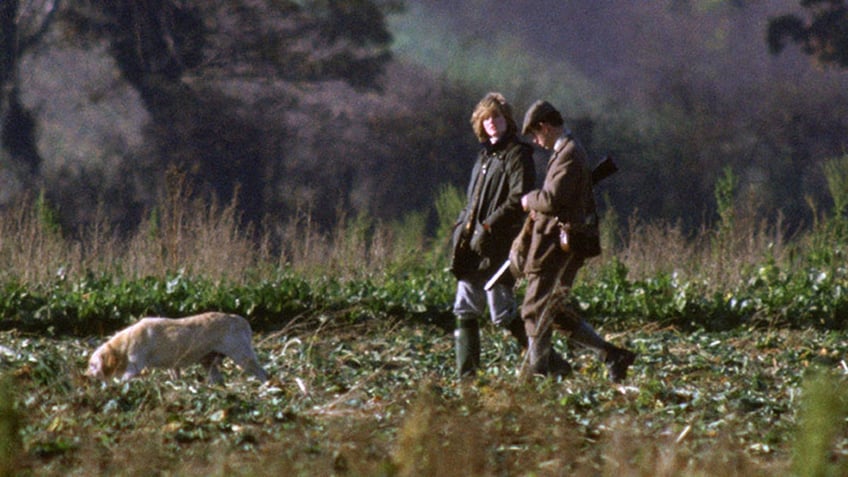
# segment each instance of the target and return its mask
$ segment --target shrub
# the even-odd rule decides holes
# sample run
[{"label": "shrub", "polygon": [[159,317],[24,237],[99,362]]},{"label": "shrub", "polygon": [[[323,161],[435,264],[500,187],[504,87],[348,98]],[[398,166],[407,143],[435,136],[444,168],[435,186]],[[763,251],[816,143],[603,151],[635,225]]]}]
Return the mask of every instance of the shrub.
[{"label": "shrub", "polygon": [[825,372],[820,371],[807,377],[804,384],[800,423],[797,430],[793,453],[793,468],[795,475],[802,477],[820,477],[844,475],[848,472],[848,460],[839,460],[832,458],[833,447],[838,436],[845,433],[845,424],[848,417],[848,395],[845,391],[844,382]]}]

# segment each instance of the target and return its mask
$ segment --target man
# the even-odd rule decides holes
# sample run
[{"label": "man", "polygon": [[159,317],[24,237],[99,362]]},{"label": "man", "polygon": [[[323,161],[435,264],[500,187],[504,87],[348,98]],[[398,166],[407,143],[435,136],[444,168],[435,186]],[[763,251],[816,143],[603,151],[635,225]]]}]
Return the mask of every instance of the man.
[{"label": "man", "polygon": [[527,281],[527,289],[521,311],[529,341],[528,359],[531,372],[545,374],[559,358],[552,348],[552,325],[567,334],[571,341],[595,351],[606,365],[611,380],[618,383],[625,378],[629,367],[635,361],[635,353],[615,346],[599,336],[591,325],[578,315],[568,304],[567,297],[576,275],[586,258],[573,250],[565,252],[559,242],[560,223],[567,224],[575,230],[582,229],[597,233],[598,222],[586,152],[565,127],[561,113],[546,101],[536,101],[526,112],[521,134],[531,135],[535,144],[552,151],[542,188],[529,192],[521,198],[522,209],[530,213],[532,229],[523,271]]},{"label": "man", "polygon": [[490,92],[475,107],[470,120],[473,129],[481,144],[467,191],[467,203],[456,222],[453,235],[453,259],[451,269],[458,280],[458,284],[453,311],[456,318],[455,343],[457,373],[462,377],[474,374],[479,366],[480,356],[479,318],[488,307],[493,324],[509,330],[523,348],[527,346],[527,340],[523,323],[518,317],[512,283],[498,283],[488,290],[483,290],[487,280],[507,258],[512,241],[520,230],[525,216],[520,204],[521,196],[534,187],[535,177],[532,146],[519,140],[511,107],[500,93]]}]

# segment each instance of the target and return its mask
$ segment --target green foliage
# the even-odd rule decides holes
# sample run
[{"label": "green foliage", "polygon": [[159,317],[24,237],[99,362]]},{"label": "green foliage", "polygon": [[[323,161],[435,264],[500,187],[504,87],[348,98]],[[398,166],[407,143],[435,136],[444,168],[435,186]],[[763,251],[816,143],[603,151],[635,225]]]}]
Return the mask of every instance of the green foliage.
[{"label": "green foliage", "polygon": [[838,220],[831,220],[817,226],[815,230],[799,246],[804,254],[810,266],[840,272],[840,268],[844,266],[847,252],[845,245],[848,241],[848,221]]},{"label": "green foliage", "polygon": [[794,474],[800,477],[821,477],[846,475],[848,471],[848,461],[833,462],[832,455],[833,449],[837,444],[837,438],[844,433],[844,427],[848,419],[848,392],[839,378],[820,370],[808,377],[804,382],[801,416],[793,449],[793,466]]},{"label": "green foliage", "polygon": [[710,283],[681,279],[677,274],[662,274],[642,280],[629,280],[627,267],[615,257],[602,267],[597,278],[590,283],[580,283],[573,290],[573,300],[589,317],[610,324],[647,322],[713,330],[729,329],[741,326],[771,326],[778,325],[796,327],[814,326],[829,329],[845,329],[848,325],[848,269],[844,265],[844,252],[835,252],[835,260],[839,266],[812,266],[795,270],[783,268],[772,259],[752,270],[744,282],[736,284],[726,284],[712,295],[706,292],[710,287]]},{"label": "green foliage", "polygon": [[127,325],[139,317],[151,315],[177,317],[213,310],[237,313],[247,317],[257,329],[279,328],[305,313],[316,316],[327,314],[333,317],[354,320],[392,316],[422,317],[426,321],[438,320],[452,294],[453,280],[446,272],[433,273],[421,268],[409,268],[400,276],[385,276],[379,280],[366,277],[354,280],[343,280],[326,276],[308,280],[284,269],[272,277],[245,285],[237,285],[186,276],[181,272],[160,279],[149,277],[136,280],[120,280],[106,274],[96,275],[91,273],[71,283],[61,279],[36,291],[14,282],[6,283],[0,305],[0,325],[4,328],[15,327],[30,330],[48,330],[54,333],[81,335],[108,333]]},{"label": "green foliage", "polygon": [[431,251],[433,255],[431,258],[434,264],[438,264],[443,268],[448,266],[447,260],[450,254],[452,234],[458,217],[466,202],[466,198],[464,193],[461,189],[451,186],[442,186],[437,193],[435,200],[435,208],[437,215],[437,229],[435,235],[435,241]]},{"label": "green foliage", "polygon": [[604,193],[603,198],[605,206],[602,219],[600,222],[600,228],[599,232],[603,249],[608,252],[619,248],[618,232],[619,216],[611,201],[608,193]]},{"label": "green foliage", "polygon": [[49,235],[58,236],[61,234],[61,226],[58,212],[48,201],[44,190],[42,188],[34,204],[35,210],[35,214],[41,226]]},{"label": "green foliage", "polygon": [[848,271],[845,267],[829,268],[810,267],[791,274],[772,263],[759,268],[749,280],[746,288],[734,298],[734,302],[739,303],[740,310],[747,309],[750,313],[769,318],[774,323],[795,326],[818,326],[837,329],[845,328],[848,323],[845,312],[848,308]]},{"label": "green foliage", "polygon": [[662,274],[658,276],[642,280],[628,280],[626,266],[616,258],[604,267],[598,280],[591,284],[581,284],[572,291],[576,302],[592,318],[609,324],[642,321],[665,325],[675,325],[687,328],[701,328],[716,330],[732,328],[744,322],[746,317],[745,313],[735,313],[728,308],[727,300],[720,296],[704,297],[704,287],[699,283],[683,281],[676,275]]},{"label": "green foliage", "polygon": [[152,241],[158,239],[156,238],[160,236],[162,227],[160,214],[158,208],[155,207],[151,209],[147,222],[147,235],[148,239]]},{"label": "green foliage", "polygon": [[834,202],[833,217],[834,221],[844,227],[846,222],[848,222],[848,193],[848,153],[839,158],[836,158],[824,163],[823,168],[827,182],[829,191]]},{"label": "green foliage", "polygon": [[332,252],[336,255],[335,261],[339,268],[343,270],[355,269],[364,263],[369,265],[369,260],[368,251],[372,236],[375,224],[370,215],[364,212],[361,212],[352,220],[343,219],[339,222],[337,235],[340,240],[337,240],[338,248]]},{"label": "green foliage", "polygon": [[733,239],[734,235],[736,215],[736,206],[735,197],[738,181],[735,175],[730,167],[726,167],[723,172],[723,176],[717,181],[714,192],[717,206],[717,210],[719,217],[719,223],[715,234],[713,250],[714,258],[717,262],[719,267],[724,267],[728,259],[732,254]]},{"label": "green foliage", "polygon": [[735,202],[734,197],[736,192],[738,181],[733,171],[730,167],[726,167],[723,171],[723,175],[716,184],[715,197],[717,205],[717,209],[720,219],[720,228],[731,230],[733,229],[735,214]]},{"label": "green foliage", "polygon": [[410,212],[405,215],[401,221],[392,224],[391,229],[393,236],[393,244],[395,249],[401,251],[402,254],[413,253],[418,253],[423,247],[425,239],[427,235],[426,226],[426,215],[421,212]]}]

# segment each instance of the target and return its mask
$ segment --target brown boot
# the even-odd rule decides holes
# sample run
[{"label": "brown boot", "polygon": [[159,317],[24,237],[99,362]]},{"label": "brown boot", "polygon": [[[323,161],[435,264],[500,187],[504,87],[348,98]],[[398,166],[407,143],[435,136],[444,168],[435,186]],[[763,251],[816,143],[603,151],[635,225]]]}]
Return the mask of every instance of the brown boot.
[{"label": "brown boot", "polygon": [[608,371],[609,378],[614,382],[618,383],[626,379],[628,368],[635,362],[636,354],[626,349],[620,348],[610,345],[610,349],[605,352],[604,362]]},{"label": "brown boot", "polygon": [[573,373],[572,367],[565,358],[553,349],[552,346],[547,346],[547,350],[544,346],[534,346],[535,340],[531,338],[529,341],[528,355],[529,369],[532,374],[554,377],[567,377]]},{"label": "brown boot", "polygon": [[529,370],[531,374],[548,375],[550,366],[550,356],[552,352],[550,333],[546,336],[538,337],[535,338],[531,337],[528,340],[528,346],[527,357],[529,364]]},{"label": "brown boot", "polygon": [[524,350],[528,348],[528,338],[523,320],[517,317],[516,316],[506,327],[510,334],[514,337],[518,343],[521,349]]},{"label": "brown boot", "polygon": [[573,373],[572,365],[561,355],[552,349],[549,357],[548,368],[548,375],[556,377],[567,377]]}]

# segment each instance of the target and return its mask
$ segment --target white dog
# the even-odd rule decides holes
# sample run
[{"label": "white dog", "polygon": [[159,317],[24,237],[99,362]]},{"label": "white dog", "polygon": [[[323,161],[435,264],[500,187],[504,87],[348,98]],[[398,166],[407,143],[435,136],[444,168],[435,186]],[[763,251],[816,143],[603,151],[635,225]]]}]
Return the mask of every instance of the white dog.
[{"label": "white dog", "polygon": [[169,368],[179,374],[179,368],[199,362],[205,367],[212,383],[220,383],[222,378],[217,366],[224,356],[230,357],[236,364],[262,381],[266,381],[268,377],[264,369],[259,365],[252,344],[252,333],[248,322],[241,316],[216,312],[211,312],[185,318],[177,319],[152,317],[143,319],[116,334],[95,350],[89,361],[87,376],[103,380],[118,376],[124,381],[131,379],[148,367]]}]

